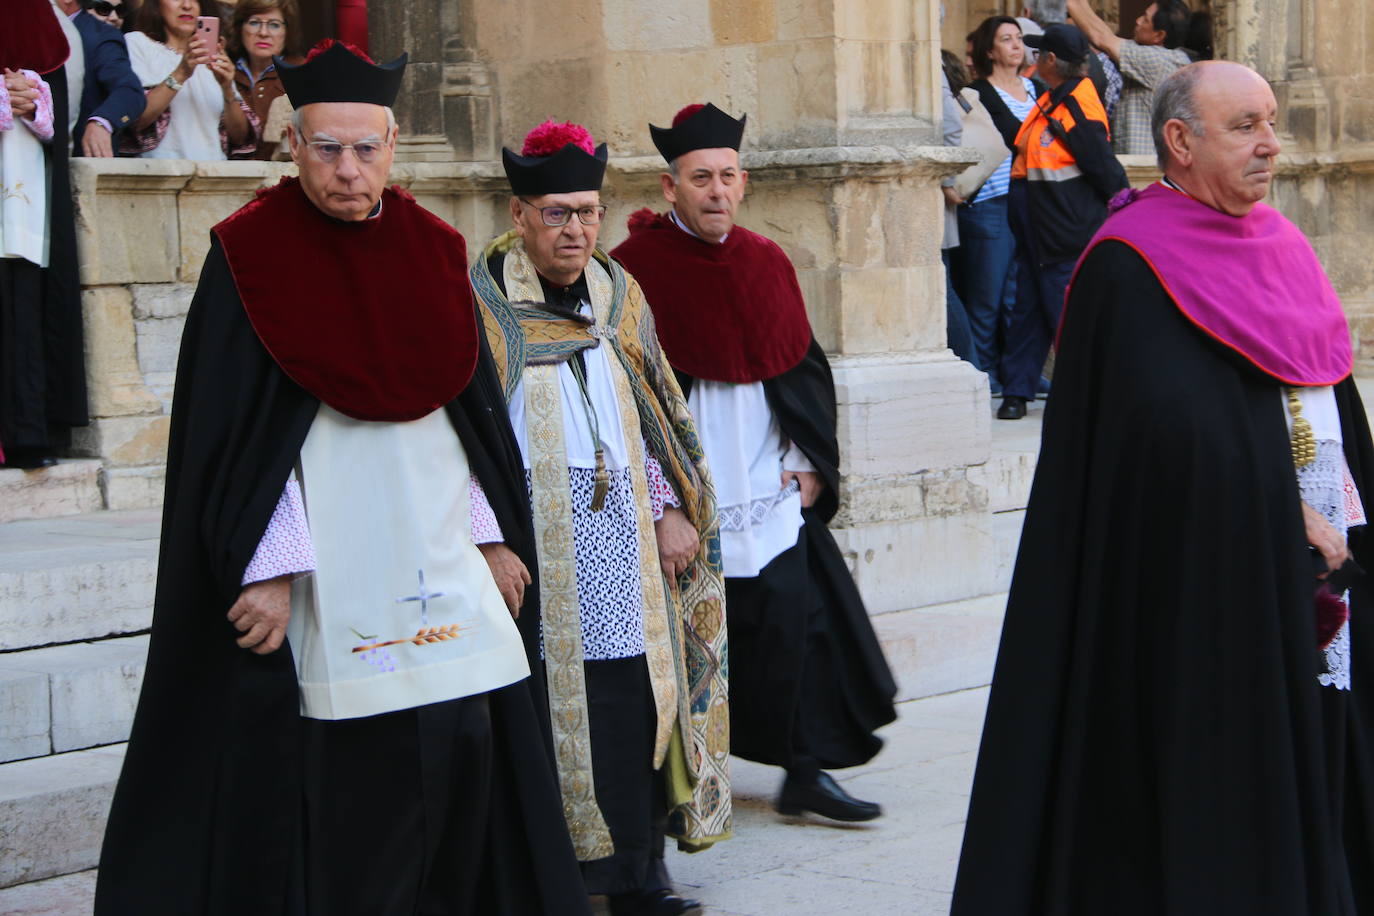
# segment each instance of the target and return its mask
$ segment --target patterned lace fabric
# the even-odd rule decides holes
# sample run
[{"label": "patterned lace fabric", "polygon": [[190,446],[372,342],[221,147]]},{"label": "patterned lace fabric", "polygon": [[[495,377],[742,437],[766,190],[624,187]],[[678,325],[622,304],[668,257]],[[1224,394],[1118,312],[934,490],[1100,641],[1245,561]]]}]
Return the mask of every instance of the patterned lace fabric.
[{"label": "patterned lace fabric", "polygon": [[241,584],[246,585],[282,576],[313,572],[318,564],[299,485],[294,476],[288,479],[278,503],[252,559],[245,570]]},{"label": "patterned lace fabric", "polygon": [[[1363,523],[1363,509],[1358,507],[1359,498],[1349,477],[1341,442],[1322,438],[1316,442],[1316,459],[1296,471],[1301,498],[1344,535],[1353,524]],[[1349,622],[1342,627],[1324,653],[1325,670],[1319,673],[1319,683],[1340,690],[1351,690]],[[1342,598],[1348,605],[1348,595]]]},{"label": "patterned lace fabric", "polygon": [[796,481],[792,479],[787,486],[775,493],[740,504],[719,507],[719,523],[721,532],[737,532],[761,525],[784,503],[793,495],[799,492],[800,488]]}]

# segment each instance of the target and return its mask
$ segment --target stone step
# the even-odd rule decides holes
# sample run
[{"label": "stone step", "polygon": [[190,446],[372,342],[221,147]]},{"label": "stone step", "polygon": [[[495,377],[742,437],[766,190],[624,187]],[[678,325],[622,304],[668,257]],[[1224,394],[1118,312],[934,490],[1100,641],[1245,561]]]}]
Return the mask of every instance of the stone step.
[{"label": "stone step", "polygon": [[98,511],[104,507],[100,485],[101,461],[96,459],[63,460],[51,467],[29,470],[0,467],[0,524],[21,520],[59,517]]},{"label": "stone step", "polygon": [[63,518],[26,520],[0,524],[0,652],[135,633],[150,626],[159,533],[160,509],[97,512]]},{"label": "stone step", "polygon": [[996,594],[873,616],[873,624],[898,685],[898,700],[902,701],[986,685],[990,681],[1000,637],[1006,594]]},{"label": "stone step", "polygon": [[0,763],[127,741],[143,673],[149,637],[137,636],[0,654]]},{"label": "stone step", "polygon": [[86,870],[96,865],[113,790],[122,764],[125,746],[121,744],[22,761],[0,764],[0,888]]}]

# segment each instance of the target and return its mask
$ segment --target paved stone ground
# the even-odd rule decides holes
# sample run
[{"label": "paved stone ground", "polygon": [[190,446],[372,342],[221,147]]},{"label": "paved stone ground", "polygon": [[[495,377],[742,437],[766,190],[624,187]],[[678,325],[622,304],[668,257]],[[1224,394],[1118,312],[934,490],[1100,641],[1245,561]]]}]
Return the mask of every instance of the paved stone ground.
[{"label": "paved stone ground", "polygon": [[[888,745],[870,765],[834,774],[857,796],[882,802],[886,816],[866,825],[833,826],[818,819],[782,818],[770,805],[781,777],[778,770],[741,761],[732,761],[735,786],[735,838],[694,856],[670,851],[669,866],[681,891],[705,901],[709,916],[832,916],[854,913],[869,916],[941,916],[947,913],[987,691],[977,689],[901,703],[898,721],[883,731]],[[90,913],[95,871],[0,890],[0,916],[75,916]]]}]

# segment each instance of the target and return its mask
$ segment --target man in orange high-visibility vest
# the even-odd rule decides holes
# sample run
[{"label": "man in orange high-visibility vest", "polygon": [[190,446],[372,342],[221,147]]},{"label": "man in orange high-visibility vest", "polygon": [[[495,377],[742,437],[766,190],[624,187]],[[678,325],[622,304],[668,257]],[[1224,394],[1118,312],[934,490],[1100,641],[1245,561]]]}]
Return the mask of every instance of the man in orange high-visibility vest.
[{"label": "man in orange high-visibility vest", "polygon": [[1127,185],[1125,175],[1111,148],[1105,110],[1092,82],[1086,78],[1090,46],[1085,35],[1075,25],[1053,24],[1041,36],[1026,35],[1026,43],[1039,51],[1037,71],[1050,90],[1041,96],[1016,137],[1008,215],[1016,238],[1017,294],[1007,324],[1000,370],[1004,399],[996,415],[1001,419],[1019,419],[1025,415],[1027,402],[1032,399],[1062,310],[1064,292],[1079,253],[1105,218],[1107,200]]}]

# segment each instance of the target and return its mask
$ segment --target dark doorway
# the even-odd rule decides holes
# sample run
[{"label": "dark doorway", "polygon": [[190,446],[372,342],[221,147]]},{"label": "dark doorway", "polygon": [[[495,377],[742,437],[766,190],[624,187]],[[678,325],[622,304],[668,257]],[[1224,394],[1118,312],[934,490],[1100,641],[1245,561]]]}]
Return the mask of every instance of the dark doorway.
[{"label": "dark doorway", "polygon": [[335,36],[336,30],[334,0],[298,0],[302,23],[302,31],[305,37],[304,48],[312,47],[322,39]]}]

